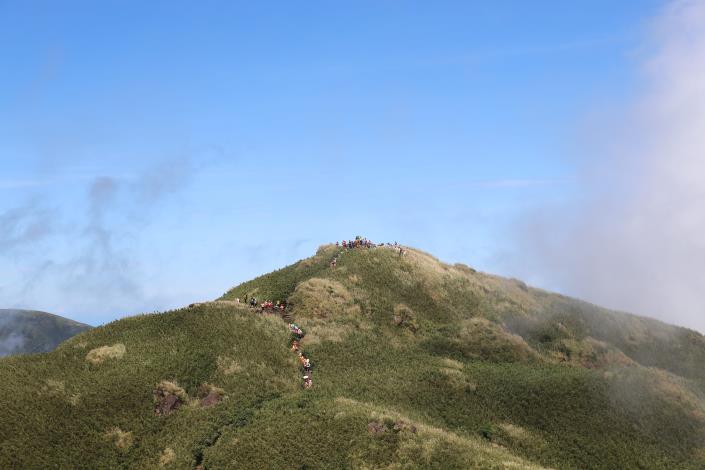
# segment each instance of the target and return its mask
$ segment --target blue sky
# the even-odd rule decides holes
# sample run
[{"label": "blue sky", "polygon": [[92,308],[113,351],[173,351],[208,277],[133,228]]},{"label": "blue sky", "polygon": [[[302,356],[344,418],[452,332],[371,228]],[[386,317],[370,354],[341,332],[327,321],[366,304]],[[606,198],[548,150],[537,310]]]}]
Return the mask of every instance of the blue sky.
[{"label": "blue sky", "polygon": [[586,130],[594,116],[631,99],[638,89],[638,60],[644,53],[644,27],[664,6],[660,1],[426,2],[381,1],[331,2],[45,2],[0,0],[0,225],[0,306],[44,309],[95,324],[133,313],[166,309],[217,296],[236,283],[312,254],[320,244],[360,234],[379,241],[397,241],[429,251],[446,261],[466,263],[488,271],[511,275],[504,260],[512,250],[516,217],[578,197],[575,174],[585,153]]}]

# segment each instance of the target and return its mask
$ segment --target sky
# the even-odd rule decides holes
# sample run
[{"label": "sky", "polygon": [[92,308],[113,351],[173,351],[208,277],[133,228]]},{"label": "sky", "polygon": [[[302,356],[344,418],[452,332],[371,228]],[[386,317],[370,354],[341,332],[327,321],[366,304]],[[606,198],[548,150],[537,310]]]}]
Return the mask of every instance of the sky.
[{"label": "sky", "polygon": [[[703,1],[520,1],[194,2],[49,2],[0,0],[0,307],[41,309],[95,325],[128,315],[165,310],[216,297],[238,283],[313,254],[319,245],[361,234],[375,241],[395,241],[427,251],[448,262],[463,262],[485,271],[523,278],[534,285],[705,331],[697,261],[705,257],[705,248],[697,236],[705,226],[698,212],[703,164],[703,91],[697,82],[705,42]],[[662,221],[678,206],[679,224],[667,231]],[[671,172],[673,177],[654,186],[654,177]],[[677,194],[677,199],[665,203],[659,194]]]}]

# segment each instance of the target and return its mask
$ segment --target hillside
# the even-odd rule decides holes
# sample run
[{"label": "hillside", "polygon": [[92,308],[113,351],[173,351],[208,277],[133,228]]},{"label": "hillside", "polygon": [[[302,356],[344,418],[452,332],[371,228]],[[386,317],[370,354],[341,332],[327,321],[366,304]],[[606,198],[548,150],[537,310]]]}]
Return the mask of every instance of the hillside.
[{"label": "hillside", "polygon": [[63,317],[43,312],[11,309],[0,309],[0,356],[15,354],[37,353],[51,351],[63,341],[92,327]]},{"label": "hillside", "polygon": [[[391,247],[345,250],[329,245],[320,248],[315,256],[237,286],[217,300],[161,314],[131,317],[82,333],[47,354],[0,359],[0,468],[295,468],[500,468],[612,469],[617,468],[704,468],[705,462],[705,338],[698,333],[636,316],[605,310],[586,303],[526,286],[520,281],[480,273],[464,265],[447,265],[420,251],[408,249],[403,256]],[[305,330],[300,346],[312,363],[313,388],[305,391],[289,328],[279,314],[263,313],[236,301],[246,298],[288,302],[286,314]]]}]

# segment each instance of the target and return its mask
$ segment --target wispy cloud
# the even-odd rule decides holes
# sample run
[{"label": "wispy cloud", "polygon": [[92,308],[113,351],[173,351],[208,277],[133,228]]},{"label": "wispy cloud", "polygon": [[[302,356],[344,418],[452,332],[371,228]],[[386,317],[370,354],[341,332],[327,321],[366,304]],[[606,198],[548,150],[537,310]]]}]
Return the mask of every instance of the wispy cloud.
[{"label": "wispy cloud", "polygon": [[521,234],[520,247],[521,257],[514,257],[512,264],[514,270],[543,284],[610,306],[650,315],[705,331],[705,298],[702,291],[705,280],[705,174],[705,75],[705,0],[672,1],[654,23],[647,40],[651,55],[644,60],[640,97],[616,119],[605,119],[605,129],[594,137],[601,142],[584,161],[579,183],[583,196],[581,202],[551,213],[545,208],[524,220],[516,232]]},{"label": "wispy cloud", "polygon": [[53,211],[45,206],[37,198],[33,198],[23,204],[0,213],[0,253],[8,253],[16,249],[23,248],[27,245],[33,244],[50,234],[54,228],[53,223],[55,215]]},{"label": "wispy cloud", "polygon": [[[4,305],[34,307],[48,305],[62,305],[67,309],[72,308],[119,309],[127,313],[132,309],[139,309],[146,302],[144,288],[140,283],[142,266],[135,248],[141,233],[149,224],[157,205],[187,188],[204,165],[185,156],[161,161],[134,175],[96,176],[85,174],[72,175],[69,179],[85,188],[85,199],[72,208],[50,208],[41,194],[42,185],[33,185],[37,195],[27,202],[0,213],[0,260],[16,264],[13,275],[5,279],[0,293],[0,302]],[[67,178],[59,177],[42,181],[45,184],[66,184]]]}]

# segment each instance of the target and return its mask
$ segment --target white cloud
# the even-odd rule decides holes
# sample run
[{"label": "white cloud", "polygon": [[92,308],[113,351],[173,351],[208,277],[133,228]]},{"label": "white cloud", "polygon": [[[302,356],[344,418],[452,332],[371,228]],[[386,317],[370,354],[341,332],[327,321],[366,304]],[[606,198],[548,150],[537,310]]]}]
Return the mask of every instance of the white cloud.
[{"label": "white cloud", "polygon": [[541,283],[607,306],[636,312],[705,331],[705,161],[705,1],[699,0],[671,2],[649,30],[646,50],[650,51],[643,63],[642,82],[638,84],[639,96],[617,120],[605,120],[605,131],[596,136],[602,139],[584,163],[581,182],[585,197],[582,202],[551,214],[534,215],[522,223],[521,251],[528,255],[520,266],[513,262],[513,270]]}]

